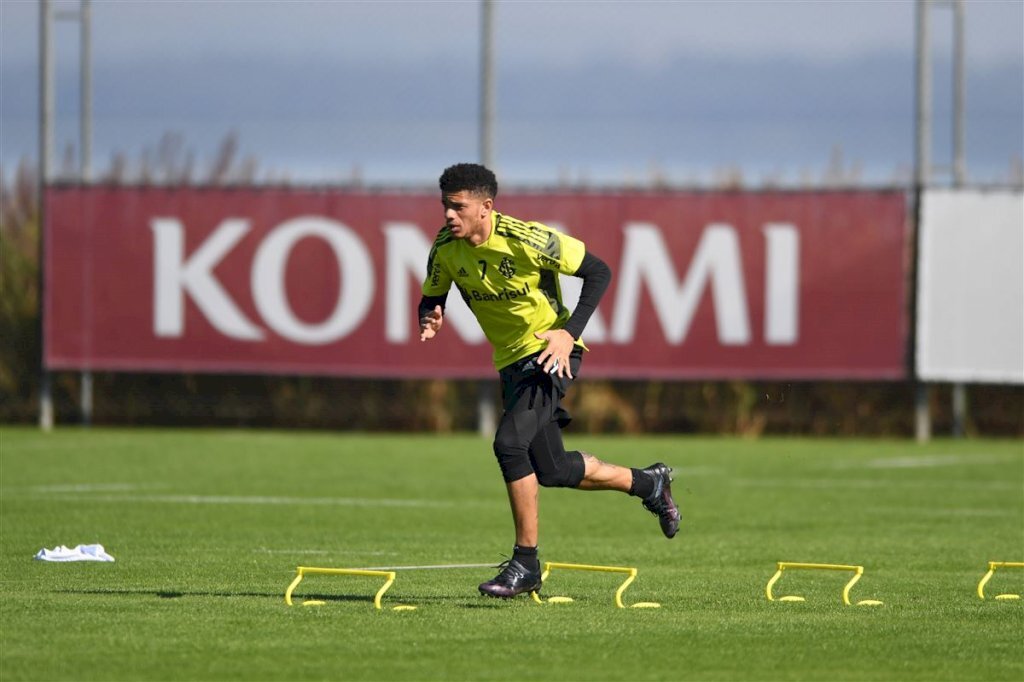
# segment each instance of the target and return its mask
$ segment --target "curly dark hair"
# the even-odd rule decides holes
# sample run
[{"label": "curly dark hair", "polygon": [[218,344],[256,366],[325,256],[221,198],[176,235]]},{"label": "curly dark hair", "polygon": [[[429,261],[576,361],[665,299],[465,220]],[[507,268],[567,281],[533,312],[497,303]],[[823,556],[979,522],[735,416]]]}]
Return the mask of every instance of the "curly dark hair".
[{"label": "curly dark hair", "polygon": [[445,169],[439,179],[440,190],[445,194],[453,194],[465,190],[482,197],[494,199],[498,192],[498,184],[494,173],[483,165],[470,163],[458,163]]}]

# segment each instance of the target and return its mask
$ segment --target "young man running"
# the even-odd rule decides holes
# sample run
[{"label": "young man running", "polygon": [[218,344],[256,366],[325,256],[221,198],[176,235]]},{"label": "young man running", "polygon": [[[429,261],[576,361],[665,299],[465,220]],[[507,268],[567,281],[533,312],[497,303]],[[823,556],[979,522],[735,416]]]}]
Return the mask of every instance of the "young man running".
[{"label": "young man running", "polygon": [[[483,595],[507,598],[541,589],[541,574],[538,556],[538,486],[577,488],[581,490],[616,490],[641,498],[644,507],[658,517],[665,537],[675,536],[681,516],[671,494],[671,469],[661,462],[636,470],[604,462],[587,453],[564,450],[561,430],[572,418],[559,404],[579,370],[585,348],[580,335],[612,278],[609,267],[586,249],[584,243],[536,222],[525,222],[493,210],[498,189],[495,175],[482,165],[461,163],[446,168],[439,180],[445,221],[430,251],[419,310],[421,342],[435,338],[443,325],[447,293],[454,282],[493,347],[493,362],[500,375],[504,411],[492,446],[507,486],[515,530],[513,554],[496,577],[478,586]],[[560,273],[584,279],[578,306],[571,312],[563,305],[558,277]]]}]

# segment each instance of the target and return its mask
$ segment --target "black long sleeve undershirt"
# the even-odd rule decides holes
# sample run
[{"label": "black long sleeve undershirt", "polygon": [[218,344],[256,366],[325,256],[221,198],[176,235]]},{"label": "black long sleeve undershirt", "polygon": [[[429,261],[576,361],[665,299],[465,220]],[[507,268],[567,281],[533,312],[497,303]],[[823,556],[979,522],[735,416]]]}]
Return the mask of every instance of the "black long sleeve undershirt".
[{"label": "black long sleeve undershirt", "polygon": [[447,292],[446,293],[438,296],[422,296],[418,308],[418,319],[422,319],[427,313],[433,311],[436,306],[440,306],[443,312],[446,306]]},{"label": "black long sleeve undershirt", "polygon": [[[563,328],[571,334],[575,340],[579,338],[611,281],[611,270],[604,261],[586,251],[580,266],[573,275],[584,280],[578,304]],[[437,296],[423,296],[418,306],[418,317],[422,318],[439,305],[444,310],[447,298],[447,293]]]},{"label": "black long sleeve undershirt", "polygon": [[583,279],[583,284],[578,304],[563,328],[571,334],[574,339],[579,339],[585,327],[610,283],[611,279],[611,271],[606,262],[586,251],[580,266],[573,275]]}]

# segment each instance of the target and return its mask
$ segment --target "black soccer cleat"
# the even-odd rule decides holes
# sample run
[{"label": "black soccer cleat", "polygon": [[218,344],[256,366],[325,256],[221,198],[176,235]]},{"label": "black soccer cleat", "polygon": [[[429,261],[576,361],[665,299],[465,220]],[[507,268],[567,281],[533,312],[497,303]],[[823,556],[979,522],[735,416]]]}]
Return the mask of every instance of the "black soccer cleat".
[{"label": "black soccer cleat", "polygon": [[520,594],[539,591],[542,584],[540,571],[530,571],[518,561],[513,558],[498,565],[502,570],[496,577],[489,581],[480,584],[478,588],[482,595],[498,598],[508,599]]},{"label": "black soccer cleat", "polygon": [[662,463],[655,463],[642,470],[652,476],[655,481],[654,492],[642,501],[643,506],[650,512],[658,517],[663,534],[671,540],[677,533],[681,517],[680,513],[671,493],[671,475],[672,469]]}]

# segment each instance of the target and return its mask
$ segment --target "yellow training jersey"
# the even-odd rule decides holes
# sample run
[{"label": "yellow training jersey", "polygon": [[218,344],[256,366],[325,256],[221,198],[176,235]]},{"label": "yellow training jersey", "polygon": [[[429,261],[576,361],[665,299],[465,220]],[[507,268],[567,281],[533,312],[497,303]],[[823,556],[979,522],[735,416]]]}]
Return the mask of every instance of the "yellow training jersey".
[{"label": "yellow training jersey", "polygon": [[[467,240],[454,238],[447,226],[440,230],[430,252],[422,293],[426,296],[446,295],[453,282],[477,319],[485,335],[494,348],[493,363],[499,369],[545,348],[546,342],[535,337],[534,333],[563,327],[572,313],[563,305],[558,273],[574,274],[585,256],[584,243],[538,222],[526,222],[492,211],[492,230],[487,240],[474,248]],[[585,348],[581,339],[575,343]]]}]

